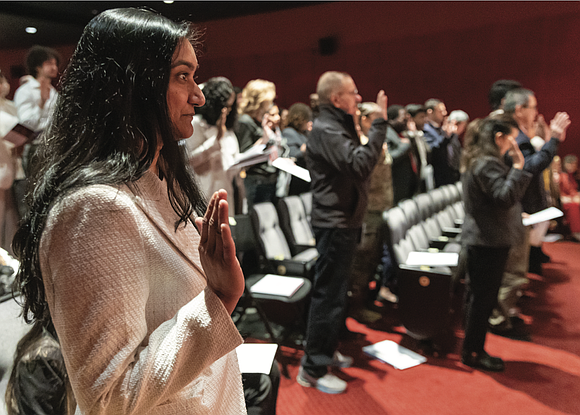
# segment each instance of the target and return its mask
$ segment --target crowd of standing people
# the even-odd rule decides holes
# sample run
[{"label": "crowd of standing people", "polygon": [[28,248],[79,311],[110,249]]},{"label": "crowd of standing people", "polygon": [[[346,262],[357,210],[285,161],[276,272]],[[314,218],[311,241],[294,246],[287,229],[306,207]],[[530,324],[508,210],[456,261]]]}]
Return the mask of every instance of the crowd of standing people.
[{"label": "crowd of standing people", "polygon": [[[541,263],[548,261],[540,246],[550,223],[524,227],[521,218],[547,208],[558,197],[573,236],[580,238],[580,199],[576,175],[578,158],[566,156],[561,169],[551,166],[570,123],[567,113],[559,112],[549,124],[538,113],[536,96],[515,81],[497,81],[490,90],[491,115],[472,121],[459,109],[448,115],[444,101],[432,97],[423,104],[390,105],[383,89],[377,92],[376,100],[364,102],[351,75],[330,70],[321,75],[308,105],[296,102],[287,111],[276,106],[276,84],[260,78],[238,89],[225,77],[215,77],[197,85],[197,34],[188,23],[178,24],[154,13],[131,8],[105,11],[88,23],[57,91],[51,83],[58,75],[60,56],[50,48],[36,47],[29,51],[27,76],[9,103],[6,78],[0,72],[3,137],[17,121],[32,132],[29,141],[21,147],[0,139],[2,246],[13,251],[21,263],[16,283],[23,296],[24,320],[36,322],[35,334],[61,349],[67,380],[60,386],[71,392],[81,413],[141,413],[154,407],[157,413],[246,413],[248,386],[243,385],[234,349],[243,341],[230,317],[245,287],[229,225],[229,216],[248,213],[254,205],[294,194],[312,192],[311,223],[319,255],[315,267],[303,356],[296,382],[329,393],[343,393],[348,385],[328,368],[350,366],[354,359],[337,351],[349,307],[363,296],[379,268],[382,272],[378,300],[396,302],[396,277],[381,224],[381,213],[421,192],[462,180],[466,213],[462,237],[467,273],[466,332],[461,359],[466,365],[492,371],[503,371],[504,363],[484,350],[487,328],[504,335],[523,336],[517,302],[528,271],[541,273]],[[273,165],[280,158],[309,171],[310,183]],[[9,203],[21,221],[12,246],[9,228]],[[64,407],[75,404],[65,399],[56,403]]]}]

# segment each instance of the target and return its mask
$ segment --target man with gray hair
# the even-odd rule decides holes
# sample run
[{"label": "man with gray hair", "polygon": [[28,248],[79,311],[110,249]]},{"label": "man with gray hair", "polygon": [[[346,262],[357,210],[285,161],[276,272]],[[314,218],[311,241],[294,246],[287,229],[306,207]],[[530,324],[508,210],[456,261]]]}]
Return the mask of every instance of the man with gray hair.
[{"label": "man with gray hair", "polygon": [[551,122],[545,138],[546,144],[537,152],[530,142],[530,137],[535,137],[535,121],[538,116],[537,101],[533,92],[527,89],[521,88],[507,92],[503,109],[507,114],[511,114],[519,126],[520,132],[516,140],[525,158],[525,170],[530,171],[534,176],[522,200],[522,205],[524,212],[532,214],[548,207],[544,194],[541,174],[550,164],[553,158],[557,153],[559,143],[565,140],[565,132],[570,123],[568,114],[564,112],[558,112]]},{"label": "man with gray hair", "polygon": [[[565,140],[565,133],[570,123],[568,114],[564,112],[558,112],[551,122],[545,145],[537,152],[531,144],[530,138],[535,136],[535,124],[538,114],[536,97],[532,91],[524,88],[520,88],[509,91],[505,96],[504,107],[505,113],[511,115],[517,123],[520,130],[516,140],[525,159],[524,170],[534,174],[521,202],[523,211],[528,214],[532,214],[547,208],[548,204],[545,196],[542,173],[551,163],[553,158],[557,153],[559,143]],[[524,340],[529,340],[529,335],[516,307],[521,286],[529,281],[526,278],[529,266],[530,244],[530,232],[546,233],[544,229],[537,228],[546,225],[537,224],[535,229],[527,229],[525,236],[521,243],[513,246],[510,250],[498,296],[498,304],[490,319],[491,332],[502,336]],[[511,158],[506,155],[506,163],[511,166]],[[539,269],[529,270],[535,273],[541,273],[541,265]]]},{"label": "man with gray hair", "polygon": [[340,72],[326,72],[319,79],[317,88],[320,104],[320,112],[313,125],[306,152],[306,163],[311,176],[311,189],[313,197],[311,220],[316,239],[316,245],[319,255],[315,268],[312,297],[306,335],[305,352],[297,378],[299,384],[306,387],[315,387],[325,393],[342,393],[346,388],[346,382],[329,372],[329,366],[348,367],[352,364],[352,358],[344,356],[337,351],[339,336],[345,320],[349,274],[357,244],[359,240],[368,197],[368,179],[379,157],[386,134],[387,98],[382,90],[376,98],[380,109],[380,117],[374,120],[368,135],[369,142],[362,146],[353,118],[358,110],[357,105],[362,99],[351,76]]}]

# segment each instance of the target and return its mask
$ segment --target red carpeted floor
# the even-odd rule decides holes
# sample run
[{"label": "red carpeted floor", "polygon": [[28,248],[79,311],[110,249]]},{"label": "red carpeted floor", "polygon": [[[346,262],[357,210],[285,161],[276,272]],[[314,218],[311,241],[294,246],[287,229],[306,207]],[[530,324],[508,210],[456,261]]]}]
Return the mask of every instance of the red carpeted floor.
[{"label": "red carpeted floor", "polygon": [[392,340],[418,351],[417,345],[404,334],[404,329],[397,326],[392,310],[385,309],[382,320],[369,327],[349,318],[347,324],[351,331],[363,333],[358,339],[342,343],[340,350],[355,357],[354,367],[335,372],[349,384],[346,394],[328,395],[311,388],[303,388],[294,381],[302,352],[284,348],[284,355],[290,359],[290,379],[281,378],[277,410],[278,415],[318,414],[409,415],[452,415],[456,414],[523,415],[580,414],[580,243],[564,242],[544,243],[544,251],[552,257],[552,261],[544,266],[544,278],[530,274],[531,282],[521,302],[522,311],[532,334],[532,342],[515,341],[488,333],[486,348],[491,354],[501,356],[506,362],[506,369],[504,373],[492,374],[472,369],[461,364],[457,353],[461,343],[462,330],[457,330],[454,351],[443,357],[429,356],[425,364],[401,371],[365,355],[361,350],[362,346],[387,339]]}]

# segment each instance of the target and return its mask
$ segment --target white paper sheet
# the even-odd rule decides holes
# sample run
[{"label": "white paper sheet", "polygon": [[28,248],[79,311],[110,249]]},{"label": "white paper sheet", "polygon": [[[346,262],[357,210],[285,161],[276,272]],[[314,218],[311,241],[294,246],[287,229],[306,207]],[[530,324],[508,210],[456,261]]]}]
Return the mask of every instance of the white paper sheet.
[{"label": "white paper sheet", "polygon": [[408,257],[406,261],[406,265],[414,265],[437,266],[457,266],[459,254],[458,253],[444,252],[432,253],[434,252],[410,252]]},{"label": "white paper sheet", "polygon": [[251,343],[244,343],[236,348],[239,366],[242,373],[262,373],[268,375],[270,372],[275,356],[278,347],[277,344]]},{"label": "white paper sheet", "polygon": [[253,146],[243,153],[237,155],[234,164],[230,166],[229,170],[236,168],[241,168],[260,163],[267,161],[269,158],[270,150],[265,150],[266,146],[267,145],[262,144]]},{"label": "white paper sheet", "polygon": [[397,369],[402,370],[419,365],[426,362],[426,358],[390,340],[386,340],[367,346],[363,347],[363,351],[371,356],[391,365]]},{"label": "white paper sheet", "polygon": [[310,174],[308,170],[297,165],[291,160],[287,158],[276,158],[272,163],[273,166],[288,173],[297,177],[307,182],[311,182]]},{"label": "white paper sheet", "polygon": [[521,219],[524,226],[528,226],[546,221],[563,216],[563,212],[555,207],[550,207],[548,208],[533,214],[526,218]]},{"label": "white paper sheet", "polygon": [[304,283],[302,278],[289,277],[271,274],[267,274],[249,289],[252,293],[256,293],[276,295],[291,297]]}]

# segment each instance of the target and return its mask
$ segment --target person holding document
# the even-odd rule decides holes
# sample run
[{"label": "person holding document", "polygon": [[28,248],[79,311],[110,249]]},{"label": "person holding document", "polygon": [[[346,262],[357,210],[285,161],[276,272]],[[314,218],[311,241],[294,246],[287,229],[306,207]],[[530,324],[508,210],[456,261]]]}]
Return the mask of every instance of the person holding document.
[{"label": "person holding document", "polygon": [[[462,362],[469,366],[491,371],[503,371],[504,364],[501,358],[489,356],[484,348],[487,331],[488,320],[496,301],[510,247],[523,238],[524,230],[521,217],[522,213],[521,200],[532,178],[532,174],[524,170],[524,158],[515,140],[518,133],[518,126],[511,117],[502,116],[502,118],[487,118],[483,120],[476,120],[470,124],[465,139],[466,145],[461,165],[465,216],[462,228],[462,242],[467,255],[467,265],[468,281],[466,297],[467,301],[465,336],[462,351]],[[510,152],[513,162],[511,168],[506,165],[501,157]]]},{"label": "person holding document", "polygon": [[[518,133],[516,140],[525,160],[524,170],[532,174],[532,179],[521,201],[524,212],[531,215],[547,208],[548,204],[544,189],[543,172],[551,163],[558,150],[559,144],[565,140],[567,129],[570,123],[569,115],[564,112],[558,112],[551,121],[549,127],[545,127],[545,143],[537,152],[531,143],[530,137],[534,137],[538,119],[537,100],[533,92],[527,89],[519,88],[509,91],[506,95],[504,103],[505,114],[511,116],[518,125]],[[520,317],[517,306],[522,286],[528,283],[527,271],[542,275],[541,263],[537,262],[535,267],[530,268],[530,255],[544,255],[544,261],[549,261],[548,257],[543,254],[540,247],[535,250],[531,249],[531,238],[533,232],[535,238],[540,240],[547,229],[547,222],[537,224],[532,227],[527,227],[523,237],[514,245],[510,251],[498,297],[498,305],[494,310],[489,322],[492,332],[505,337],[528,341],[530,337],[528,330]],[[507,156],[505,162],[510,165],[511,159]]]}]

